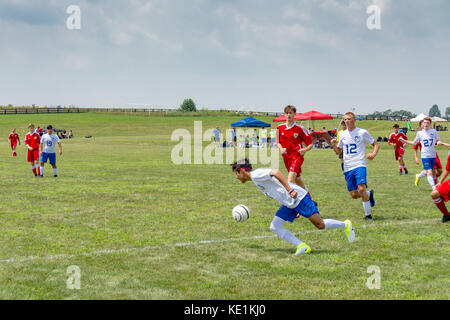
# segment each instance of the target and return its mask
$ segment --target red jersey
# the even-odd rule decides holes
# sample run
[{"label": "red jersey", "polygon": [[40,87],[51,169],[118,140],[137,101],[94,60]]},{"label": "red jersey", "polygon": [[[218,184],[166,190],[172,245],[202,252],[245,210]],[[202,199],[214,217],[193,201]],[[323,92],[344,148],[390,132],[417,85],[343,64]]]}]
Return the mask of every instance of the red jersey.
[{"label": "red jersey", "polygon": [[25,145],[26,145],[30,146],[33,150],[39,148],[41,138],[39,134],[37,133],[28,133],[25,137]]},{"label": "red jersey", "polygon": [[302,143],[306,143],[306,146],[312,144],[312,140],[310,136],[304,127],[295,122],[291,127],[288,127],[286,123],[278,126],[278,141],[282,146],[282,147],[286,149],[287,156],[293,155],[299,151],[302,147]]},{"label": "red jersey", "polygon": [[397,134],[395,132],[390,135],[389,142],[387,143],[394,143],[395,145],[395,149],[404,149],[405,144],[399,141],[399,138],[403,138],[404,140],[408,140],[407,139],[406,135],[402,132],[399,131]]},{"label": "red jersey", "polygon": [[16,133],[11,133],[8,138],[10,139],[12,145],[13,144],[17,144],[17,142],[19,139],[19,135]]}]

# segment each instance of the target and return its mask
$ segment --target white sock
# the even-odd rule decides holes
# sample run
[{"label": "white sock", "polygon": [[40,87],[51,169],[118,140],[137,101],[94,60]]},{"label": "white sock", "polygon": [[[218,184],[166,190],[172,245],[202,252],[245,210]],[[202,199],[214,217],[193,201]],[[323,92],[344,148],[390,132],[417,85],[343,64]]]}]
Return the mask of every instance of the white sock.
[{"label": "white sock", "polygon": [[363,202],[364,212],[365,210],[365,215],[367,216],[371,215],[371,210],[370,201],[366,201],[368,202]]},{"label": "white sock", "polygon": [[57,168],[53,168],[53,171],[54,175],[57,175]]},{"label": "white sock", "polygon": [[431,187],[433,188],[435,185],[433,176],[429,175],[428,177],[427,175],[427,179]]},{"label": "white sock", "polygon": [[323,220],[325,224],[325,229],[326,229],[345,228],[346,226],[345,222],[340,221],[332,219],[323,219]]},{"label": "white sock", "polygon": [[31,167],[32,171],[33,170],[36,168],[33,164]]},{"label": "white sock", "polygon": [[285,220],[282,219],[276,216],[275,216],[271,223],[270,228],[271,231],[277,235],[282,239],[296,246],[297,246],[302,243],[302,241],[295,237],[291,232],[284,228],[283,227]]},{"label": "white sock", "polygon": [[422,172],[418,174],[418,177],[419,179],[425,177],[426,175],[425,171],[423,170]]},{"label": "white sock", "polygon": [[40,168],[40,174],[43,175],[44,173],[44,168],[42,165]]},{"label": "white sock", "polygon": [[370,196],[370,192],[368,191],[366,191],[367,196],[371,197]]}]

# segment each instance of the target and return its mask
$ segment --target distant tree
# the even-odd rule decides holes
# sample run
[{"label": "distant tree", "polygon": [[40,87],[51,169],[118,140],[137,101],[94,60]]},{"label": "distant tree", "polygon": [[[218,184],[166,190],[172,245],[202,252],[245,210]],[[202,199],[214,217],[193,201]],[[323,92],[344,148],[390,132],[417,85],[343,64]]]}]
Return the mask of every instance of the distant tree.
[{"label": "distant tree", "polygon": [[412,118],[416,116],[417,115],[413,113],[406,110],[403,110],[393,111],[390,109],[387,110],[382,112],[378,111],[376,111],[371,114],[368,115],[370,116],[377,117],[381,116],[396,117],[405,117]]},{"label": "distant tree", "polygon": [[439,108],[436,104],[432,106],[429,111],[429,116],[432,117],[441,117],[441,113]]},{"label": "distant tree", "polygon": [[445,116],[448,117],[450,116],[450,107],[447,107],[446,109]]},{"label": "distant tree", "polygon": [[190,99],[185,99],[181,105],[180,108],[181,111],[189,112],[193,112],[197,111],[196,106],[193,100],[189,98]]}]

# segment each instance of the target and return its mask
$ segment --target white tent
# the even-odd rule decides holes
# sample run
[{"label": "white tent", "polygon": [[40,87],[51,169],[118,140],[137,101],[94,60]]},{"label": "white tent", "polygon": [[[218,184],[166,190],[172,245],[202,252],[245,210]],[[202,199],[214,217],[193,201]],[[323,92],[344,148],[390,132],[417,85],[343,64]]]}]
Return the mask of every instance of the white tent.
[{"label": "white tent", "polygon": [[447,120],[436,116],[434,117],[432,117],[432,121],[437,122],[447,122]]},{"label": "white tent", "polygon": [[413,118],[409,121],[414,122],[419,122],[421,121],[426,117],[428,116],[422,113],[420,114],[414,118]]}]

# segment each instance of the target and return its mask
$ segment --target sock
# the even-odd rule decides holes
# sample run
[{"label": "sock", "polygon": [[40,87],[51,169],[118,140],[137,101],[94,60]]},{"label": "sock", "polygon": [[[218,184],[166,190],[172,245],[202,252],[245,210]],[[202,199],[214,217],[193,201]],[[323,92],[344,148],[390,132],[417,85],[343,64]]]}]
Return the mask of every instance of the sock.
[{"label": "sock", "polygon": [[53,168],[53,171],[54,175],[57,175],[57,168]]},{"label": "sock", "polygon": [[31,168],[34,174],[36,175],[37,173],[36,168],[33,164],[33,166],[31,166]]},{"label": "sock", "polygon": [[302,243],[302,241],[295,237],[291,232],[286,229],[282,227],[284,225],[285,221],[279,217],[275,216],[271,223],[270,228],[271,231],[277,235],[282,239],[296,246],[297,246]]},{"label": "sock", "polygon": [[403,167],[401,166],[399,166],[399,171],[402,172]]},{"label": "sock", "polygon": [[43,175],[44,173],[44,167],[40,167],[40,174]]},{"label": "sock", "polygon": [[36,166],[37,170],[37,174],[40,175],[40,165],[38,165]]},{"label": "sock", "polygon": [[325,224],[325,229],[326,229],[345,228],[346,226],[345,222],[340,221],[332,219],[323,219],[323,220]]},{"label": "sock", "polygon": [[423,170],[422,172],[418,174],[418,177],[419,179],[425,177],[426,175],[425,171]]},{"label": "sock", "polygon": [[370,192],[366,190],[367,197],[368,195],[370,198]]},{"label": "sock", "polygon": [[434,177],[430,175],[431,176],[427,176],[427,179],[431,187],[433,188],[435,185],[434,181]]},{"label": "sock", "polygon": [[371,210],[370,201],[366,201],[368,202],[363,202],[364,212],[365,210],[365,216],[370,216],[371,214]]},{"label": "sock", "polygon": [[445,203],[442,198],[434,199],[434,202],[437,207],[443,214],[444,215],[449,215],[449,213],[446,207]]}]

